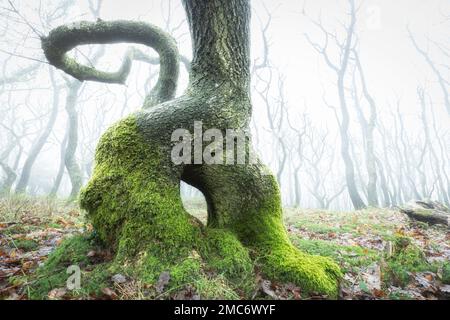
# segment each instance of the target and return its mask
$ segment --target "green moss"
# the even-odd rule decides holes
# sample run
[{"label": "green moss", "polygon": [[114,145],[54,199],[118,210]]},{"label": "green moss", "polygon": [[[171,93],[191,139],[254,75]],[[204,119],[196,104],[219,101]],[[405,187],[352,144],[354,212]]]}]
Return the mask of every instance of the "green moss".
[{"label": "green moss", "polygon": [[[331,242],[322,240],[312,240],[300,239],[297,237],[292,237],[293,243],[301,250],[310,254],[323,256],[332,258],[334,260],[341,263],[343,266],[344,271],[351,271],[353,267],[367,266],[380,259],[380,254],[373,250],[369,250],[358,246],[347,246],[335,244]],[[348,267],[344,266],[348,263]]]},{"label": "green moss", "polygon": [[17,239],[19,240],[14,240],[14,245],[19,249],[21,249],[25,251],[31,251],[36,249],[39,245],[36,241],[27,239]]},{"label": "green moss", "polygon": [[394,244],[394,254],[386,260],[387,264],[387,267],[385,271],[387,280],[397,285],[405,286],[410,282],[411,278],[410,273],[429,271],[435,272],[437,267],[427,262],[424,254],[419,248],[412,243],[411,239],[403,236],[396,237]]},{"label": "green moss", "polygon": [[450,264],[449,262],[445,262],[443,265],[442,270],[442,282],[445,284],[450,284]]},{"label": "green moss", "polygon": [[282,244],[278,246],[272,246],[272,252],[262,256],[260,260],[262,270],[269,278],[285,282],[292,282],[301,287],[304,293],[308,294],[316,292],[328,295],[333,298],[337,297],[337,281],[341,275],[341,271],[335,262],[329,258],[307,254],[300,251],[291,245]]},{"label": "green moss", "polygon": [[245,280],[241,277],[253,273],[253,263],[250,258],[248,250],[244,248],[235,235],[226,230],[216,229],[207,229],[205,235],[207,240],[200,248],[202,254],[207,260],[209,266],[219,273],[224,274],[230,278],[236,279],[239,283]]},{"label": "green moss", "polygon": [[[197,279],[194,285],[201,299],[237,300],[241,298],[242,296],[238,294],[237,289],[229,284],[228,279],[225,277],[219,275],[211,278],[207,276],[203,276]],[[243,297],[248,297],[248,295],[244,295]]]},{"label": "green moss", "polygon": [[292,282],[301,287],[305,294],[316,292],[328,295],[330,297],[337,297],[338,289],[338,281],[342,275],[339,266],[330,258],[306,254],[293,246],[289,239],[283,223],[282,214],[281,199],[275,178],[271,175],[264,176],[266,188],[264,198],[259,200],[259,204],[254,210],[235,222],[233,228],[245,244],[254,250],[258,265],[264,274],[271,279],[287,282]]},{"label": "green moss", "polygon": [[81,267],[86,266],[89,262],[87,254],[92,246],[90,237],[84,236],[75,236],[64,241],[49,257],[43,266],[37,269],[36,273],[33,277],[34,279],[30,287],[30,298],[35,299],[44,299],[52,289],[57,288],[65,287],[69,276],[66,272],[68,267],[72,265],[77,265]]},{"label": "green moss", "polygon": [[[184,210],[179,193],[179,181],[172,181],[161,152],[156,145],[144,141],[136,126],[135,119],[131,117],[118,123],[104,134],[97,149],[96,166],[93,177],[87,186],[81,191],[81,206],[88,211],[88,216],[102,241],[116,250],[115,265],[123,265],[127,273],[148,283],[156,283],[162,272],[168,271],[171,277],[166,290],[170,291],[188,284],[195,285],[199,279],[204,279],[199,284],[204,286],[209,281],[219,281],[213,277],[224,277],[231,286],[242,285],[243,281],[249,282],[250,277],[254,282],[253,267],[248,252],[232,233],[224,230],[205,230],[200,222],[191,216]],[[206,271],[210,271],[210,275],[206,277]]]},{"label": "green moss", "polygon": [[[88,252],[99,249],[94,237],[91,233],[90,235],[77,235],[63,241],[61,245],[53,252],[50,255],[45,264],[37,269],[35,274],[31,276],[30,283],[28,291],[31,299],[46,299],[51,290],[57,288],[66,288],[68,297],[79,297],[86,298],[92,295],[100,295],[102,289],[109,286],[111,274],[110,265],[108,262],[96,264],[95,259],[88,256]],[[67,289],[67,281],[71,274],[67,273],[68,267],[73,265],[79,266],[81,273],[81,288],[71,291]]]}]

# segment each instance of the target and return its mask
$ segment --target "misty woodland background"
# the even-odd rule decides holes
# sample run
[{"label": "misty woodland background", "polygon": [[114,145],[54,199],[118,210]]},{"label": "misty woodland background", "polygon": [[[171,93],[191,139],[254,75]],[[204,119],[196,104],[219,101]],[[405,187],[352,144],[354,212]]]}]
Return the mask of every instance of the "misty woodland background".
[{"label": "misty woodland background", "polygon": [[[252,38],[253,74],[252,92],[254,107],[253,134],[257,150],[276,175],[281,188],[285,205],[313,208],[349,209],[353,208],[349,189],[367,205],[392,206],[414,199],[431,198],[449,204],[449,66],[449,5],[446,1],[412,2],[365,1],[358,4],[353,28],[350,7],[346,1],[286,1],[255,1],[253,8]],[[190,59],[190,36],[180,1],[130,1],[125,7],[119,2],[103,1],[103,8],[98,1],[12,1],[14,8],[6,1],[1,2],[1,65],[0,172],[3,193],[19,191],[35,195],[57,194],[62,197],[76,194],[81,185],[88,180],[92,169],[95,146],[101,133],[112,123],[140,107],[145,93],[142,88],[151,89],[158,73],[158,66],[142,62],[134,66],[126,86],[88,82],[81,84],[46,64],[40,45],[39,37],[58,25],[79,20],[130,18],[148,21],[163,27],[174,36],[186,61]],[[113,69],[118,66],[127,46],[123,45],[82,47],[71,52],[79,59],[106,69]],[[352,34],[350,57],[341,56],[349,34]],[[349,60],[340,85],[340,61]],[[181,93],[186,85],[187,72],[182,68]]]},{"label": "misty woodland background", "polygon": [[[447,229],[413,224],[396,209],[413,200],[429,199],[450,206],[450,2],[442,0],[375,0],[357,1],[354,11],[347,1],[254,0],[252,16],[252,91],[253,107],[252,133],[255,148],[277,177],[286,211],[286,223],[295,244],[311,253],[331,256],[344,265],[348,283],[343,287],[342,297],[385,298],[434,298],[450,292],[443,284],[450,275],[450,238]],[[36,267],[62,238],[80,229],[82,217],[74,202],[81,187],[89,180],[93,167],[95,148],[100,136],[112,123],[139,109],[146,94],[158,79],[158,60],[135,62],[125,85],[108,85],[91,82],[81,83],[46,63],[40,44],[40,37],[59,25],[81,20],[131,19],[150,22],[168,31],[177,41],[182,57],[179,94],[186,88],[191,54],[190,35],[180,0],[138,0],[120,1],[82,0],[40,1],[0,0],[0,192],[3,220],[25,219],[17,232],[12,232],[10,224],[0,225],[12,239],[32,241],[27,244],[11,246],[9,238],[5,240],[4,260],[0,266],[0,285],[5,278]],[[116,70],[128,46],[118,44],[103,46],[82,46],[69,53],[85,64],[92,64],[103,70]],[[205,217],[200,192],[183,184],[181,192],[191,212]],[[414,246],[407,260],[385,260],[391,256],[398,237],[407,237]],[[297,297],[295,288],[274,285],[260,289],[270,297]],[[19,299],[24,293],[9,283],[2,283],[6,289],[0,292]],[[114,294],[106,290],[103,294],[110,297],[137,297],[133,291],[116,290]],[[18,250],[18,263],[12,267],[10,249]],[[157,57],[156,53],[144,47],[135,46],[150,56]],[[48,233],[29,237],[25,236],[37,230]],[[23,257],[23,253],[34,250],[36,254]]]}]

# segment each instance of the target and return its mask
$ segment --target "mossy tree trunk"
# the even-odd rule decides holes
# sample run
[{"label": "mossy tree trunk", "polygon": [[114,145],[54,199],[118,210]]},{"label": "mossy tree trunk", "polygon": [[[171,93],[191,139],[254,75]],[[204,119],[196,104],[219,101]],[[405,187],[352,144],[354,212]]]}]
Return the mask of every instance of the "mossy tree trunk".
[{"label": "mossy tree trunk", "polygon": [[[80,195],[80,201],[102,242],[115,250],[115,262],[132,264],[144,281],[155,281],[160,272],[169,269],[173,283],[182,282],[197,273],[199,265],[205,265],[239,284],[244,278],[251,277],[254,263],[271,279],[295,282],[307,292],[315,291],[335,296],[340,270],[330,259],[303,254],[291,244],[283,224],[280,192],[275,178],[258,159],[255,164],[222,165],[190,164],[175,165],[171,159],[172,146],[171,137],[174,130],[181,128],[194,132],[194,121],[202,121],[203,131],[213,128],[224,132],[228,129],[248,131],[252,107],[250,99],[249,42],[250,3],[246,0],[183,0],[189,23],[193,44],[193,59],[191,66],[189,86],[184,95],[173,100],[178,74],[178,54],[173,40],[158,28],[144,24],[124,21],[87,23],[57,28],[43,41],[45,54],[51,63],[78,78],[110,82],[116,77],[121,83],[134,56],[128,55],[121,69],[114,76],[87,67],[83,67],[65,57],[64,53],[77,45],[85,43],[137,42],[152,46],[160,55],[161,70],[157,84],[146,101],[142,110],[117,123],[103,135],[97,149],[93,176]],[[181,201],[179,187],[182,180],[202,191],[208,204],[208,224],[204,226],[186,212]],[[252,147],[247,140],[247,157]]]}]

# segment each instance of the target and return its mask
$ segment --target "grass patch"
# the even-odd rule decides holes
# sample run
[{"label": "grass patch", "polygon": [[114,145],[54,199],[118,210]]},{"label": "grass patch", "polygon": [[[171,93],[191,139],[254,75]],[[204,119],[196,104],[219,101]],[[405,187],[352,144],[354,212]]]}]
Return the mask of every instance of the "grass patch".
[{"label": "grass patch", "polygon": [[395,285],[405,287],[411,280],[411,274],[417,272],[422,272],[426,271],[437,272],[437,266],[429,263],[428,263],[423,252],[420,248],[413,244],[410,238],[402,236],[398,236],[395,240],[394,245],[394,254],[386,260],[387,265],[385,269],[385,279],[389,282]]},{"label": "grass patch", "polygon": [[39,247],[39,243],[33,240],[27,239],[16,239],[18,240],[14,240],[14,245],[19,249],[26,251],[32,251],[38,248]]},{"label": "grass patch", "polygon": [[319,240],[312,240],[302,239],[294,236],[290,238],[296,247],[309,254],[330,257],[342,265],[344,273],[353,267],[357,267],[366,266],[380,259],[380,253],[375,251],[355,246],[351,246],[339,245],[329,241]]}]

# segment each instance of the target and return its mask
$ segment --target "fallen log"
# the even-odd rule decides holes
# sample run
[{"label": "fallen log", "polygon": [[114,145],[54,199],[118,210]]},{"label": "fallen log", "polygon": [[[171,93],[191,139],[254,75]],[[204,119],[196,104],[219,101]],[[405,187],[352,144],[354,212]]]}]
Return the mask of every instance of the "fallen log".
[{"label": "fallen log", "polygon": [[450,226],[449,219],[450,221],[450,212],[448,208],[442,204],[438,202],[434,201],[422,200],[417,200],[409,202],[404,206],[399,208],[400,212],[404,213],[411,219],[427,223],[432,225],[436,224],[440,224]]}]

